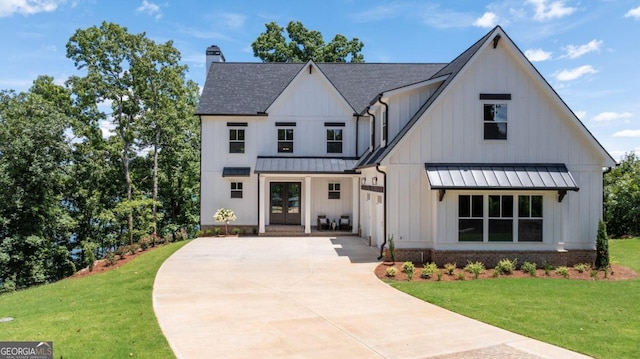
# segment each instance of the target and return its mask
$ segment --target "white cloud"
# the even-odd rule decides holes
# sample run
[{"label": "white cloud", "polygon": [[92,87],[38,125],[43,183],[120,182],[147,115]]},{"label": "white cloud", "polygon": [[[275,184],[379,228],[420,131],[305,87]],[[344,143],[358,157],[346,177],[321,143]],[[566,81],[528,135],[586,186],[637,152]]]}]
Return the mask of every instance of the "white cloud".
[{"label": "white cloud", "polygon": [[242,27],[244,25],[246,18],[246,16],[240,14],[228,13],[224,13],[222,14],[221,15],[222,19],[222,23],[226,26],[230,28],[235,29]]},{"label": "white cloud", "polygon": [[590,52],[600,52],[603,41],[593,39],[589,43],[582,45],[569,45],[565,47],[566,54],[561,57],[566,58],[574,59],[579,57]]},{"label": "white cloud", "polygon": [[590,65],[585,65],[572,69],[559,71],[555,76],[558,81],[571,81],[579,78],[587,74],[592,74],[598,72]]},{"label": "white cloud", "polygon": [[135,10],[138,12],[142,12],[148,14],[149,16],[153,16],[157,19],[158,19],[162,17],[161,9],[160,11],[160,6],[152,2],[146,1],[148,0],[143,0],[142,4]]},{"label": "white cloud", "polygon": [[115,126],[111,121],[107,120],[102,120],[100,121],[99,122],[99,127],[102,133],[103,138],[107,139],[114,135],[115,133]]},{"label": "white cloud", "polygon": [[527,49],[524,54],[531,62],[539,62],[549,60],[552,58],[552,53],[550,52],[545,51],[541,49]]},{"label": "white cloud", "polygon": [[533,5],[535,9],[534,19],[539,21],[543,21],[548,20],[555,18],[559,18],[570,15],[576,10],[576,8],[570,7],[565,6],[564,1],[560,0],[555,1],[543,0],[527,0],[527,2]]},{"label": "white cloud", "polygon": [[636,19],[640,19],[640,6],[639,6],[628,11],[625,15],[625,17],[632,17]]},{"label": "white cloud", "polygon": [[629,137],[640,138],[640,130],[621,130],[623,131],[619,131],[613,134],[613,137]]},{"label": "white cloud", "polygon": [[485,12],[480,18],[476,19],[473,23],[474,26],[484,28],[492,28],[496,26],[498,22],[498,18],[496,14],[492,12]]},{"label": "white cloud", "polygon": [[30,15],[42,12],[51,12],[57,9],[58,5],[63,4],[67,0],[0,0],[0,17],[7,17],[16,13],[24,15]]},{"label": "white cloud", "polygon": [[614,120],[627,119],[633,117],[633,114],[629,112],[625,112],[621,113],[617,112],[603,112],[593,117],[593,121],[603,122],[614,121]]}]

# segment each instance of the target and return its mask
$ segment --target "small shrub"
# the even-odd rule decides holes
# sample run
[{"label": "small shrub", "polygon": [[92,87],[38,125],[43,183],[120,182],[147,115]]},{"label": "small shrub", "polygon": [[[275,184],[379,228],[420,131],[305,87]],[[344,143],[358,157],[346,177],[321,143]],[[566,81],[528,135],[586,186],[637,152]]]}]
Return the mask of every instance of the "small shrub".
[{"label": "small shrub", "polygon": [[594,269],[593,268],[590,272],[590,277],[596,279],[597,279],[597,277],[598,271]]},{"label": "small shrub", "polygon": [[552,271],[556,268],[554,266],[548,263],[545,263],[543,267],[545,274],[545,276],[549,276],[551,271]]},{"label": "small shrub", "polygon": [[[608,237],[605,223],[601,219],[598,224],[597,236],[596,241],[596,252],[595,267],[598,269],[604,269],[609,267],[610,261],[609,248]],[[606,269],[605,272],[606,275]]]},{"label": "small shrub", "polygon": [[444,267],[445,273],[449,275],[453,275],[454,272],[457,267],[456,268],[456,263],[446,263]]},{"label": "small shrub", "polygon": [[569,268],[565,266],[561,266],[556,269],[556,273],[564,277],[564,278],[568,278],[569,276]]},{"label": "small shrub", "polygon": [[115,264],[116,262],[116,254],[114,251],[108,250],[105,256],[106,263],[107,261],[107,266],[110,266]]},{"label": "small shrub", "polygon": [[516,268],[517,263],[517,259],[511,260],[505,258],[505,259],[500,260],[496,266],[499,270],[501,274],[511,275],[513,272]]},{"label": "small shrub", "polygon": [[128,253],[131,255],[135,254],[141,248],[139,244],[135,243],[129,246],[128,247]]},{"label": "small shrub", "polygon": [[221,232],[221,228],[219,227],[215,227],[214,230],[215,235],[218,236],[219,236]]},{"label": "small shrub", "polygon": [[142,237],[138,242],[138,244],[141,250],[144,251],[150,247],[155,244],[155,239],[150,235],[149,235]]},{"label": "small shrub", "polygon": [[464,270],[468,272],[473,274],[475,279],[478,279],[479,275],[480,274],[485,272],[485,267],[483,263],[478,261],[474,262],[468,262],[468,263],[464,268]]},{"label": "small shrub", "polygon": [[386,276],[389,277],[395,277],[397,273],[397,269],[395,267],[391,266],[386,269]]},{"label": "small shrub", "polygon": [[415,267],[413,263],[409,261],[407,261],[403,263],[402,270],[406,275],[407,273],[408,280],[411,281],[413,276],[415,272]]},{"label": "small shrub", "polygon": [[457,280],[464,281],[466,279],[464,271],[459,271],[461,272],[458,272],[457,276]]},{"label": "small shrub", "polygon": [[421,277],[426,279],[430,279],[432,277],[434,273],[439,272],[437,265],[435,263],[431,262],[431,263],[424,264],[424,266],[421,272]]},{"label": "small shrub", "polygon": [[205,234],[206,236],[210,236],[214,233],[213,232],[210,228],[205,230]]},{"label": "small shrub", "polygon": [[395,263],[395,245],[393,237],[393,235],[390,235],[388,241],[390,258],[392,263]]},{"label": "small shrub", "polygon": [[492,277],[494,278],[498,278],[500,274],[500,270],[498,268],[494,268],[492,273]]},{"label": "small shrub", "polygon": [[536,275],[537,266],[536,263],[526,261],[522,264],[521,269],[522,271],[529,274],[530,276],[535,277]]},{"label": "small shrub", "polygon": [[81,243],[83,258],[83,264],[88,267],[90,272],[92,272],[94,268],[95,260],[96,262],[95,249],[97,248],[97,244],[93,242],[86,240],[88,241],[82,241]]},{"label": "small shrub", "polygon": [[439,270],[438,270],[435,272],[437,277],[437,281],[441,281],[442,279],[442,272]]},{"label": "small shrub", "polygon": [[257,227],[253,227],[252,229],[252,233],[255,235],[259,234],[258,233],[258,229]]},{"label": "small shrub", "polygon": [[0,293],[4,293],[15,292],[17,288],[16,283],[17,274],[16,276],[15,272],[13,275],[7,278],[5,278],[3,283],[1,287],[0,288]]},{"label": "small shrub", "polygon": [[176,242],[183,241],[188,239],[188,234],[185,228],[181,228],[181,229],[175,232],[174,234],[174,238]]},{"label": "small shrub", "polygon": [[234,227],[233,230],[232,229],[234,235],[239,235],[240,231],[240,229],[236,227]]},{"label": "small shrub", "polygon": [[123,259],[128,251],[128,246],[124,245],[117,247],[114,252],[115,255],[119,257],[119,259]]},{"label": "small shrub", "polygon": [[591,266],[587,263],[581,263],[574,265],[574,269],[579,273],[584,273],[585,271],[589,271],[591,270]]}]

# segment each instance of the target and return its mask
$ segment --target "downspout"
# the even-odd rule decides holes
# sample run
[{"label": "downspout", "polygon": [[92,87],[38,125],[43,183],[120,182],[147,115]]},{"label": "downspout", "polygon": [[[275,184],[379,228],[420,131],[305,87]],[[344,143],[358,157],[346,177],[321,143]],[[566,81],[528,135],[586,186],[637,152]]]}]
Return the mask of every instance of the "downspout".
[{"label": "downspout", "polygon": [[372,117],[373,121],[373,126],[371,126],[372,130],[371,134],[370,145],[371,152],[373,152],[373,150],[375,147],[375,120],[376,118],[374,114],[370,112],[370,107],[371,106],[367,107],[367,114],[368,114]]},{"label": "downspout", "polygon": [[376,163],[376,170],[383,175],[384,182],[383,183],[383,202],[384,200],[383,217],[384,218],[383,231],[384,239],[380,251],[380,255],[377,260],[381,260],[384,256],[383,254],[384,248],[387,242],[387,173],[383,171],[379,168],[380,163]]},{"label": "downspout", "polygon": [[202,166],[202,132],[202,117],[203,116],[199,115],[198,116],[200,123],[200,135],[199,148],[200,164],[199,168],[200,174],[199,172],[200,181],[199,190],[200,212],[200,230],[203,230],[202,225],[203,227],[202,210]]},{"label": "downspout", "polygon": [[360,115],[358,114],[356,114],[356,121],[355,144],[355,156],[358,157],[358,147],[359,129],[359,121]]},{"label": "downspout", "polygon": [[260,203],[260,173],[258,173],[257,176],[257,209],[258,221],[257,226],[258,224],[258,229],[257,234],[259,235],[260,226],[259,228],[260,220],[260,210],[261,212]]},{"label": "downspout", "polygon": [[387,147],[388,139],[388,129],[389,125],[388,118],[389,118],[388,111],[388,104],[382,101],[382,97],[380,96],[378,100],[378,102],[379,102],[385,106],[385,113],[383,121],[384,121],[384,130],[383,134],[385,145],[384,144],[385,149]]}]

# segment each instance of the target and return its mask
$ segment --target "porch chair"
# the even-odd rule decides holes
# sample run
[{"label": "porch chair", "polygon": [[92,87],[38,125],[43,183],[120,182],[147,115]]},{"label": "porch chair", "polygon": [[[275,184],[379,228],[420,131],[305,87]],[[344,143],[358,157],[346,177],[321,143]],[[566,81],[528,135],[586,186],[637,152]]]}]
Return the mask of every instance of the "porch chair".
[{"label": "porch chair", "polygon": [[347,230],[345,231],[351,230],[350,217],[349,215],[342,215],[339,220],[339,230]]},{"label": "porch chair", "polygon": [[330,226],[328,218],[327,219],[326,215],[318,215],[317,220],[317,226],[318,230],[329,230],[330,228]]}]

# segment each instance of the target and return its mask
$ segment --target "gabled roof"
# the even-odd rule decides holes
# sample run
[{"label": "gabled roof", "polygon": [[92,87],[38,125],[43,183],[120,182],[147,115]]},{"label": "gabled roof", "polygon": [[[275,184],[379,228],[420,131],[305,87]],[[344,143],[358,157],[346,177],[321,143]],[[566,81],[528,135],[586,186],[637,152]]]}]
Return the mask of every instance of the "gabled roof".
[{"label": "gabled roof", "polygon": [[[210,68],[196,113],[198,115],[254,115],[263,114],[303,68],[306,63],[248,63],[214,62]],[[355,113],[362,114],[376,96],[383,92],[392,90],[428,80],[437,72],[444,68],[446,64],[396,64],[364,63],[360,64],[344,63],[317,63],[316,66],[350,105]]]}]

